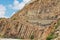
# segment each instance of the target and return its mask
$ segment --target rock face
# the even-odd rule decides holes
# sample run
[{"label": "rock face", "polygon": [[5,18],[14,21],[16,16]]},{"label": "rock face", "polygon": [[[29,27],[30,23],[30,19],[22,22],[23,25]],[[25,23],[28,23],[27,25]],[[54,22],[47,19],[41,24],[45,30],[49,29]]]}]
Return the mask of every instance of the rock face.
[{"label": "rock face", "polygon": [[0,36],[6,38],[14,38],[27,39],[35,39],[38,40],[36,39],[42,40],[46,40],[46,39],[50,33],[54,30],[55,27],[54,27],[57,22],[58,18],[59,20],[60,10],[60,0],[31,0],[31,3],[30,3],[24,7],[21,11],[19,11],[10,18],[8,19],[1,19],[0,22]]}]

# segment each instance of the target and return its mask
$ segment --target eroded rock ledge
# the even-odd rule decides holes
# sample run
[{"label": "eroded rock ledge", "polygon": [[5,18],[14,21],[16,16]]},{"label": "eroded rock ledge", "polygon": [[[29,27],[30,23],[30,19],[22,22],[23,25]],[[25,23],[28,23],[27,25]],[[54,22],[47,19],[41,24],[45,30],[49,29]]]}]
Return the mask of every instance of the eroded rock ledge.
[{"label": "eroded rock ledge", "polygon": [[21,11],[19,11],[15,14],[9,19],[4,19],[0,20],[0,33],[1,37],[10,38],[15,38],[28,39],[35,39],[46,40],[47,36],[50,34],[53,29],[54,31],[54,26],[57,22],[58,18],[59,20],[60,12],[60,0],[34,0],[34,1],[30,3],[30,4],[25,6]]}]

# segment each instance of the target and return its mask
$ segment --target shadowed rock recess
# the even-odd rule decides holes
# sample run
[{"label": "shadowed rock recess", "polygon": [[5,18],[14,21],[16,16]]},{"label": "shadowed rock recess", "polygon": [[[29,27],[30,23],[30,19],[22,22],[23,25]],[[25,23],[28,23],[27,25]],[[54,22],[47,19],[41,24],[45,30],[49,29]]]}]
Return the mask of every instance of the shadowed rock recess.
[{"label": "shadowed rock recess", "polygon": [[[60,26],[55,26],[58,24],[58,20],[60,20],[59,17],[60,19],[60,0],[30,0],[32,1],[28,4],[21,10],[17,12],[16,11],[16,15],[15,13],[11,18],[7,19],[3,18],[0,18],[0,37],[3,38],[12,38],[25,39],[32,39],[39,40],[37,39],[42,40],[55,40],[55,39],[50,37],[49,39],[49,36],[53,31],[55,36],[56,31],[55,30],[59,29]],[[60,40],[60,39],[58,39],[56,36],[57,40],[59,40]],[[57,27],[58,27],[58,28],[57,29]],[[60,31],[59,30],[59,32],[60,32]]]}]

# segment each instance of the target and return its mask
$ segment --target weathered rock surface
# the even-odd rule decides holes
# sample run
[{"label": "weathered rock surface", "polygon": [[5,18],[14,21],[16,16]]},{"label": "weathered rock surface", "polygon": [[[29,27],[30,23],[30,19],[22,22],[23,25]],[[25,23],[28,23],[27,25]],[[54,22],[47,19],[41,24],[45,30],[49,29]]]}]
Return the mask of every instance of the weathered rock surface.
[{"label": "weathered rock surface", "polygon": [[[53,29],[54,31],[54,26],[57,22],[57,19],[58,21],[60,14],[59,16],[60,12],[60,0],[31,0],[31,3],[27,5],[20,11],[19,11],[15,14],[9,19],[1,19],[0,22],[0,34],[2,37],[9,38],[15,38],[28,39],[35,39],[38,40],[36,39],[42,40],[46,40],[46,39],[51,32]],[[32,1],[33,1],[33,2],[32,3]]]}]

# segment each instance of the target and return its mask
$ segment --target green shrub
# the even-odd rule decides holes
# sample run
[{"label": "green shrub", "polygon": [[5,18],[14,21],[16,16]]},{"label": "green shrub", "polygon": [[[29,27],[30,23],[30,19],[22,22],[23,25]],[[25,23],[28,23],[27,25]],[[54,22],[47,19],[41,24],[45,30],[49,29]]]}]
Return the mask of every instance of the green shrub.
[{"label": "green shrub", "polygon": [[13,18],[13,20],[16,20],[16,18]]},{"label": "green shrub", "polygon": [[50,40],[54,38],[54,34],[53,36],[54,33],[51,33],[47,38],[46,40]]},{"label": "green shrub", "polygon": [[30,39],[34,39],[34,35],[31,35]]}]

